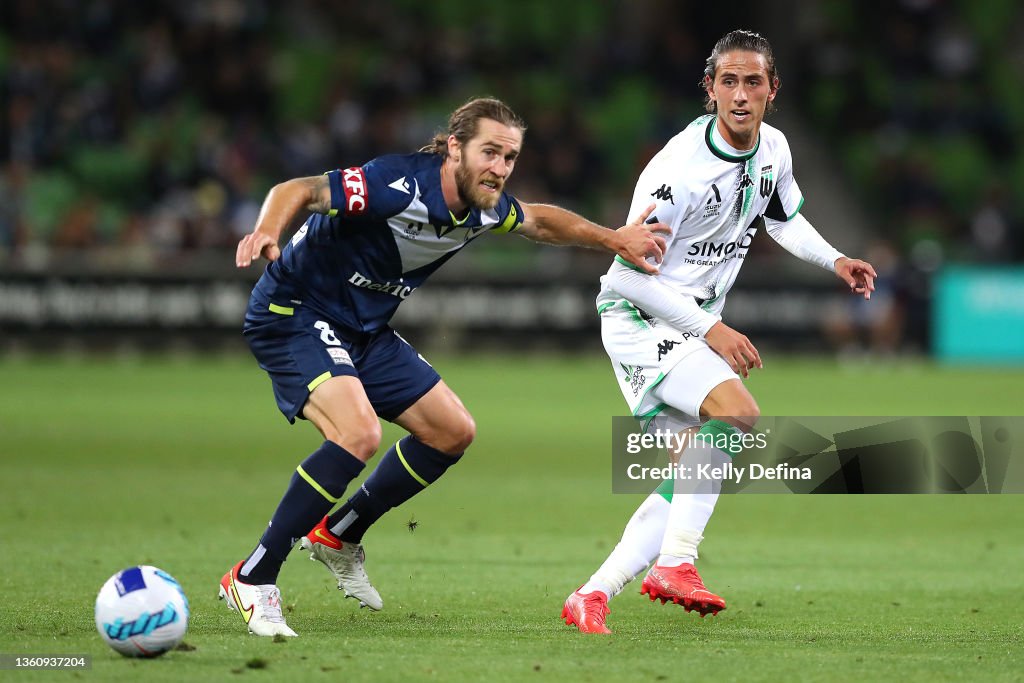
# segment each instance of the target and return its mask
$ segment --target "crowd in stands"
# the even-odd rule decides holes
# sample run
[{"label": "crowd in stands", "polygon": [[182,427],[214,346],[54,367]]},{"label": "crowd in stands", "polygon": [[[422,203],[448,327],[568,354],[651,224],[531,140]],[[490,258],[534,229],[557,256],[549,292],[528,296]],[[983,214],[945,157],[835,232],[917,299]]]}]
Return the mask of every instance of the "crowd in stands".
[{"label": "crowd in stands", "polygon": [[941,0],[870,0],[862,2],[829,1],[815,4],[799,15],[796,77],[801,85],[786,94],[799,100],[800,113],[825,144],[833,146],[841,171],[870,217],[878,264],[885,264],[881,285],[887,312],[834,317],[829,334],[839,342],[851,321],[864,320],[864,337],[873,348],[892,351],[901,339],[891,331],[900,326],[911,339],[928,337],[931,276],[947,263],[1008,264],[1024,261],[1024,215],[1012,189],[1024,186],[1024,158],[1019,154],[1024,137],[1024,93],[1016,85],[1024,81],[1024,50],[1012,37],[1024,28],[1024,6],[1014,0],[992,0],[981,3]]},{"label": "crowd in stands", "polygon": [[[172,266],[233,245],[253,224],[267,189],[281,180],[363,162],[378,154],[413,151],[427,142],[453,108],[473,95],[493,94],[511,103],[529,123],[527,146],[512,187],[524,199],[555,201],[620,225],[637,165],[678,127],[678,115],[699,111],[698,69],[710,41],[729,26],[729,15],[695,33],[697,9],[654,0],[609,7],[587,1],[499,3],[482,15],[474,3],[459,1],[434,4],[399,0],[369,3],[273,2],[259,0],[160,1],[143,3],[13,0],[4,8],[0,40],[3,138],[0,142],[0,260],[28,267],[44,267],[55,260],[89,257],[123,267]],[[675,87],[681,74],[689,74],[686,88]]]},{"label": "crowd in stands", "polygon": [[801,34],[802,58],[798,60],[803,88],[795,94],[808,121],[814,122],[824,139],[836,142],[843,169],[877,222],[876,233],[894,239],[901,252],[923,269],[932,269],[944,260],[992,263],[1020,261],[1024,256],[1021,211],[1014,203],[1012,188],[1024,186],[1024,160],[1019,153],[1024,136],[1024,93],[1016,86],[1024,81],[1024,49],[1008,38],[1024,27],[1024,6],[1014,0],[993,0],[981,3],[934,0],[866,1],[821,3]]},{"label": "crowd in stands", "polygon": [[[250,0],[119,2],[115,0],[9,0],[0,13],[0,265],[31,269],[84,259],[122,269],[173,268],[215,254],[218,261],[254,223],[262,198],[275,182],[365,161],[377,154],[416,150],[444,125],[446,113],[473,95],[492,94],[509,102],[529,123],[526,146],[511,187],[525,201],[555,201],[611,225],[621,224],[638,169],[672,134],[701,111],[700,67],[713,41],[728,30],[752,23],[743,8],[657,0],[610,3],[532,0],[481,7],[469,1],[378,0],[368,3]],[[1014,188],[1024,186],[1024,91],[1024,47],[1009,38],[1024,26],[1024,9],[1014,0],[864,0],[825,0],[795,14],[792,35],[767,36],[796,59],[779,67],[792,78],[782,97],[823,144],[835,147],[836,165],[873,220],[865,232],[884,239],[898,270],[928,274],[947,261],[1018,262],[1024,257],[1024,230]]]}]

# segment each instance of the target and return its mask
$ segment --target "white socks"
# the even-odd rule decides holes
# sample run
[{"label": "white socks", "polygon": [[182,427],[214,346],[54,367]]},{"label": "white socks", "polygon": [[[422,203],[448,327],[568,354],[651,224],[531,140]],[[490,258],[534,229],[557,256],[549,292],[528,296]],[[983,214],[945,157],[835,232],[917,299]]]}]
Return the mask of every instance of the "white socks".
[{"label": "white socks", "polygon": [[697,548],[703,537],[703,533],[714,510],[719,493],[708,493],[675,494],[672,501],[659,557],[657,563],[666,566],[677,566],[684,563],[693,563],[698,556]]},{"label": "white socks", "polygon": [[[657,492],[648,496],[635,512],[626,526],[621,539],[602,565],[578,592],[585,594],[598,589],[611,599],[657,558],[657,564],[670,567],[693,562],[699,557],[697,549],[720,495],[721,482],[712,480],[696,482],[676,480],[671,503]],[[723,450],[710,445],[713,441],[685,450],[679,462],[722,464],[730,461],[731,457]],[[740,432],[734,426],[720,421],[711,421],[701,432],[722,436]]]},{"label": "white socks", "polygon": [[[660,566],[677,566],[686,563],[693,563],[698,556],[697,546],[702,538],[702,534],[714,510],[719,493],[675,494],[671,504],[661,494],[653,493],[647,497],[634,513],[625,528],[621,539],[602,565],[579,591],[583,595],[598,589],[611,599],[656,559]],[[678,530],[670,534],[673,525]]]},{"label": "white socks", "polygon": [[618,594],[623,587],[648,567],[652,560],[656,557],[664,535],[671,507],[670,503],[659,494],[653,493],[647,497],[634,513],[626,526],[621,539],[602,565],[578,592],[585,594],[598,589],[611,598]]},{"label": "white socks", "polygon": [[659,564],[673,566],[693,561],[698,555],[697,549],[720,494],[722,482],[714,478],[700,479],[701,466],[710,466],[710,471],[715,471],[731,461],[731,456],[740,450],[734,444],[742,432],[732,424],[719,420],[709,420],[694,437],[701,439],[699,443],[691,445],[682,452],[678,463],[690,473],[690,478],[675,479],[673,497],[666,530],[660,552]]}]

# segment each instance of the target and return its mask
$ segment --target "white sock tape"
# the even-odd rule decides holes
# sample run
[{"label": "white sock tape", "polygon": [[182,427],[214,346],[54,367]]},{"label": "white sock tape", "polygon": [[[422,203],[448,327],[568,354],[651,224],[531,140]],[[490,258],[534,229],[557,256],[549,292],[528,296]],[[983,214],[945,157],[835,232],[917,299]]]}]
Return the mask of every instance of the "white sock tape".
[{"label": "white sock tape", "polygon": [[703,539],[703,535],[696,531],[682,530],[668,530],[663,540],[661,550],[661,554],[679,557],[698,557],[697,547]]}]

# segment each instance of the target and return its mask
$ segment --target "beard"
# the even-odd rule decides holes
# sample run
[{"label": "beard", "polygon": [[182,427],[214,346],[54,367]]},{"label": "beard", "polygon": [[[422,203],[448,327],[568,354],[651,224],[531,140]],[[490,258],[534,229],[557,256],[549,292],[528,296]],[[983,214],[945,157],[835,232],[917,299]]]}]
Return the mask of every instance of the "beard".
[{"label": "beard", "polygon": [[495,179],[496,191],[491,194],[480,189],[478,181],[472,177],[471,173],[461,161],[455,168],[454,175],[459,198],[472,208],[480,210],[492,209],[496,206],[501,196],[503,184],[500,180]]}]

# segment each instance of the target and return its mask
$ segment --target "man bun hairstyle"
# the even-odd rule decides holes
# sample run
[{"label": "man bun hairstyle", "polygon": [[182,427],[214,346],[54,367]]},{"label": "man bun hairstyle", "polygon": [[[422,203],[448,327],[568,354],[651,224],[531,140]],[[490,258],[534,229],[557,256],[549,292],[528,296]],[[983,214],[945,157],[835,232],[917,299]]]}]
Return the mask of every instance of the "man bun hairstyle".
[{"label": "man bun hairstyle", "polygon": [[[719,60],[723,54],[734,51],[746,51],[753,52],[763,55],[766,63],[770,87],[775,91],[782,85],[776,66],[772,48],[767,39],[758,33],[746,30],[734,30],[719,39],[706,61],[704,75],[699,86],[705,93],[705,108],[708,113],[715,113],[717,109],[716,103],[707,94],[706,78],[710,80],[713,85],[715,79]],[[767,106],[767,112],[774,112],[774,102],[769,102]]]},{"label": "man bun hairstyle", "polygon": [[446,131],[437,133],[429,143],[419,150],[436,154],[448,158],[448,136],[454,136],[463,146],[477,134],[480,119],[490,119],[508,127],[517,128],[524,133],[527,127],[524,121],[507,105],[498,99],[490,97],[470,99],[451,114]]}]

